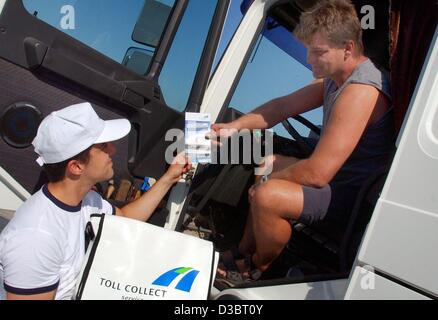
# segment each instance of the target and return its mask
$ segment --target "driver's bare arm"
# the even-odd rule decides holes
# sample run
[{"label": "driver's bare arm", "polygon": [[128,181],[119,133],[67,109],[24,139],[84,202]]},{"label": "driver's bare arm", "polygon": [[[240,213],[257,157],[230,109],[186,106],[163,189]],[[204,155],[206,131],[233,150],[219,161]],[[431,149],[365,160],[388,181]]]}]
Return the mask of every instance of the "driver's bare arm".
[{"label": "driver's bare arm", "polygon": [[367,85],[357,84],[351,84],[344,89],[333,108],[331,115],[318,144],[310,157],[300,161],[283,170],[272,174],[271,178],[285,179],[291,181],[304,185],[316,187],[321,187],[327,185],[348,158],[355,148],[369,121],[374,110],[387,102],[382,93],[373,87]]},{"label": "driver's bare arm", "polygon": [[224,124],[216,124],[212,126],[212,129],[217,132],[221,129],[234,129],[238,130],[245,129],[263,129],[270,128],[288,118],[316,108],[322,105],[323,101],[323,80],[315,80],[310,84],[288,95],[274,99],[262,105],[253,111],[230,123]]}]

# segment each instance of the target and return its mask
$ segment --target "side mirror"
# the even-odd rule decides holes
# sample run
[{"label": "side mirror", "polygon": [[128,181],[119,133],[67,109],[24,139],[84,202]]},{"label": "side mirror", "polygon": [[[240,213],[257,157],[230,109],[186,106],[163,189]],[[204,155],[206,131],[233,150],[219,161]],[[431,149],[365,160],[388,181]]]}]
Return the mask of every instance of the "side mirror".
[{"label": "side mirror", "polygon": [[154,54],[154,50],[149,50],[132,47],[127,50],[127,51],[123,60],[122,65],[126,66],[129,69],[137,73],[137,74],[144,75],[148,72],[152,58]]},{"label": "side mirror", "polygon": [[151,47],[156,48],[166,25],[173,7],[156,0],[146,0],[141,13],[137,21],[132,34],[132,40],[138,43],[146,45]]}]

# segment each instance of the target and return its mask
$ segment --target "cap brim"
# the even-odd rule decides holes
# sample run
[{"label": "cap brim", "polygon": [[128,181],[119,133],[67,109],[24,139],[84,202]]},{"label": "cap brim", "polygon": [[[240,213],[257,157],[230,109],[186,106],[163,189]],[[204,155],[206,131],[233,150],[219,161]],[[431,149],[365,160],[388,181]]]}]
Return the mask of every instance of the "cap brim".
[{"label": "cap brim", "polygon": [[130,132],[131,128],[131,123],[126,119],[118,119],[114,120],[106,120],[105,123],[104,129],[100,136],[94,143],[101,143],[113,141],[118,140],[126,136]]}]

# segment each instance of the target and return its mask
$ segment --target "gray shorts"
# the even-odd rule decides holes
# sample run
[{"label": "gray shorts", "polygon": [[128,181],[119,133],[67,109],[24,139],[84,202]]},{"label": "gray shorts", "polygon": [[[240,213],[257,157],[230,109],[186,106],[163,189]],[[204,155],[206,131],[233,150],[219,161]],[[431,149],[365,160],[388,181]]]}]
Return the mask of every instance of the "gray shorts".
[{"label": "gray shorts", "polygon": [[299,221],[307,225],[310,225],[316,222],[321,221],[325,217],[329,207],[332,197],[332,191],[330,185],[328,185],[322,188],[315,188],[306,186],[302,186],[303,192],[303,210],[299,219]]}]

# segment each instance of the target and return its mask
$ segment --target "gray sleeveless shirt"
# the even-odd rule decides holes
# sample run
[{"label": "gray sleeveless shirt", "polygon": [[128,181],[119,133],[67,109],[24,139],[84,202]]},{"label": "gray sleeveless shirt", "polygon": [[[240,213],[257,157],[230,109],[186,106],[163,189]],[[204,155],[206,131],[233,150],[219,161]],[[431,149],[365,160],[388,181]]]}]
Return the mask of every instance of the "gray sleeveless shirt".
[{"label": "gray sleeveless shirt", "polygon": [[[347,184],[351,187],[355,186],[359,187],[368,176],[380,168],[389,164],[394,147],[395,137],[393,124],[392,107],[377,121],[367,127],[353,152],[335,176],[330,184]],[[341,92],[350,84],[361,84],[370,85],[382,92],[391,102],[390,83],[387,74],[381,71],[368,59],[357,66],[357,67],[346,81],[338,88],[336,83],[330,79],[324,79],[324,97],[322,134],[330,116],[334,105]],[[359,107],[351,104],[351,108]]]}]

